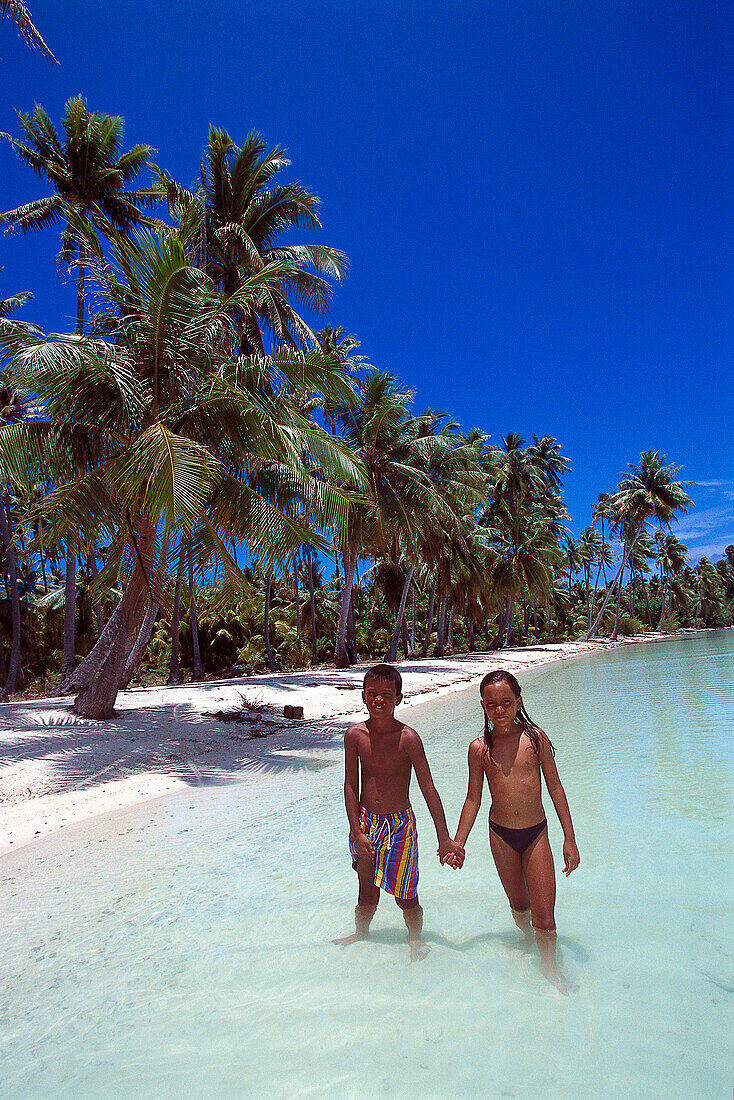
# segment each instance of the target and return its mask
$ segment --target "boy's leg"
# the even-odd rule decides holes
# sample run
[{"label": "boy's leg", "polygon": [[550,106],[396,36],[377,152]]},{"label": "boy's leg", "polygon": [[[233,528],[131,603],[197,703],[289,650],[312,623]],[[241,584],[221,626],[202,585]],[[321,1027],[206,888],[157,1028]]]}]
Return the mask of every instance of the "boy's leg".
[{"label": "boy's leg", "polygon": [[357,864],[357,871],[359,883],[358,901],[355,910],[355,932],[347,936],[334,939],[334,943],[345,946],[368,937],[370,924],[379,903],[380,889],[374,883],[374,862],[368,858],[361,858]]},{"label": "boy's leg", "polygon": [[418,962],[427,955],[429,948],[422,939],[423,917],[423,911],[417,896],[412,899],[405,899],[395,898],[396,903],[402,912],[408,931],[411,959]]},{"label": "boy's leg", "polygon": [[557,939],[554,912],[556,889],[552,855],[548,839],[547,829],[523,852],[523,866],[530,896],[532,923],[541,958],[541,967],[545,976],[563,993],[568,993],[571,986],[559,966],[557,958]]}]

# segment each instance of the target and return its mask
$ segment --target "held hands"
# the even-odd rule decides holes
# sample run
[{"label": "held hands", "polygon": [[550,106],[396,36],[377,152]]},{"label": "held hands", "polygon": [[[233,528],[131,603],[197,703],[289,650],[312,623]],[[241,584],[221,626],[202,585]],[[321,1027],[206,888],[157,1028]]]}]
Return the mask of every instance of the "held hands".
[{"label": "held hands", "polygon": [[574,839],[565,839],[563,845],[564,867],[563,872],[566,877],[579,866],[580,860],[580,855]]},{"label": "held hands", "polygon": [[437,851],[441,865],[448,865],[455,869],[460,869],[463,865],[465,857],[465,849],[450,838],[448,838],[440,844]]}]

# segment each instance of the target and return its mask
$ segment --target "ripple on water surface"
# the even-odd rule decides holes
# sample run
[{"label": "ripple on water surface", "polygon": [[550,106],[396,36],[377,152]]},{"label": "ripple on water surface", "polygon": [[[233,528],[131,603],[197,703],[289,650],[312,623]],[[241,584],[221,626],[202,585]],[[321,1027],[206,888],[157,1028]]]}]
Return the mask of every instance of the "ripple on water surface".
[{"label": "ripple on water surface", "polygon": [[[0,868],[5,913],[0,951],[0,1085],[5,1096],[181,1096],[659,1097],[728,1095],[732,1076],[730,1051],[734,974],[731,940],[732,715],[734,700],[734,631],[653,645],[629,647],[524,674],[525,704],[554,740],[583,858],[580,871],[558,883],[557,921],[564,966],[580,989],[564,998],[542,978],[536,954],[516,932],[488,854],[485,803],[467,846],[467,864],[459,874],[437,866],[431,821],[417,789],[413,799],[421,836],[421,895],[431,953],[422,964],[409,964],[402,919],[390,898],[382,898],[371,941],[340,951],[329,940],[349,929],[357,885],[347,855],[340,748],[337,740],[280,769],[274,752],[264,773],[226,787],[204,787],[59,835],[5,859]],[[464,694],[405,707],[404,718],[420,728],[451,825],[455,822],[466,788],[466,746],[482,727],[475,686]],[[560,865],[561,833],[546,796],[556,866]]]}]

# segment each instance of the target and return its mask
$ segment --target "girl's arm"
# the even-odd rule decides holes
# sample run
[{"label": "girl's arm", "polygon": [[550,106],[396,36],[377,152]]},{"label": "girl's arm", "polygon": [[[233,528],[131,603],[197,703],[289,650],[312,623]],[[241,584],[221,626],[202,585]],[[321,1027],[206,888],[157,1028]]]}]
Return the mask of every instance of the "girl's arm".
[{"label": "girl's arm", "polygon": [[567,876],[579,866],[580,858],[576,842],[568,803],[565,792],[560,780],[550,744],[544,734],[541,738],[540,753],[540,762],[547,788],[553,803],[564,834],[563,854],[564,858],[564,874]]},{"label": "girl's arm", "polygon": [[477,739],[470,744],[468,755],[468,764],[469,774],[467,795],[462,809],[456,834],[455,841],[463,847],[471,831],[481,804],[484,778],[483,757],[483,747],[481,739]]}]

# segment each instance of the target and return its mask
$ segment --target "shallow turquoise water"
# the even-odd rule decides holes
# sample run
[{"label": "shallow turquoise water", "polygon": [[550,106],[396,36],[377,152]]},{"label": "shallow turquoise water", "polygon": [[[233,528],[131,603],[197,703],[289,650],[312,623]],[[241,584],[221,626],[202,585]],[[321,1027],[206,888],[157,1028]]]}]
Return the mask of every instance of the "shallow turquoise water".
[{"label": "shallow turquoise water", "polygon": [[[727,1097],[731,1094],[734,975],[731,910],[733,792],[734,630],[560,663],[524,676],[526,706],[553,738],[582,856],[580,871],[559,882],[557,918],[564,965],[580,989],[564,998],[541,975],[536,954],[516,932],[488,853],[485,803],[468,844],[463,872],[438,867],[431,821],[417,788],[412,795],[421,834],[421,894],[431,952],[421,964],[409,964],[402,920],[391,898],[382,898],[371,941],[340,951],[329,939],[350,930],[356,886],[347,851],[340,749],[335,739],[308,753],[272,751],[249,782],[200,788],[50,839],[0,862],[3,909],[0,967],[0,1093],[15,1097],[645,1097]],[[475,689],[436,702],[405,706],[403,718],[419,727],[452,828],[466,791],[466,747],[482,724]],[[552,846],[560,866],[561,833],[547,797]]]}]

